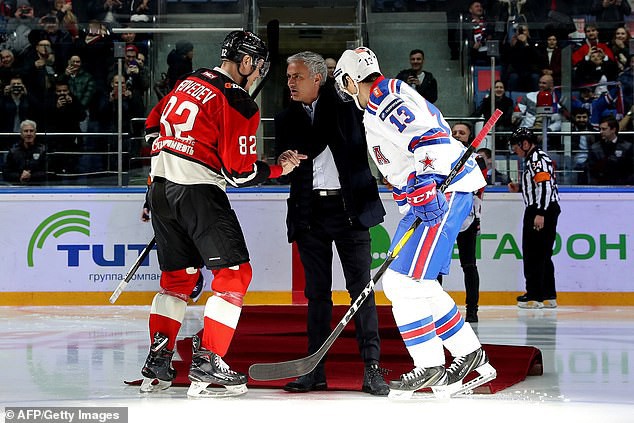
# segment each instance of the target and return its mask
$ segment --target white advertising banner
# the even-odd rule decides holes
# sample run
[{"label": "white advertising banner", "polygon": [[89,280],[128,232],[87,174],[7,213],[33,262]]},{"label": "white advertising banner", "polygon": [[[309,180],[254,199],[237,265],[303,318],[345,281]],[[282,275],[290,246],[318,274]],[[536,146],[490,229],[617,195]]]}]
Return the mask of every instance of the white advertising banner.
[{"label": "white advertising banner", "polygon": [[[3,236],[0,240],[0,248],[4,253],[0,258],[0,292],[41,292],[56,291],[67,292],[112,291],[153,236],[151,224],[141,222],[140,217],[144,194],[0,194],[0,219],[4,224]],[[291,247],[286,241],[285,212],[285,194],[250,194],[232,196],[232,202],[239,216],[250,250],[254,274],[250,290],[269,291],[290,291]],[[143,262],[128,287],[127,291],[157,291],[160,277],[156,251],[152,251],[147,260]]]},{"label": "white advertising banner", "polygon": [[[562,212],[559,218],[553,259],[558,292],[634,292],[634,284],[631,275],[634,268],[633,244],[634,220],[631,216],[634,211],[634,195],[621,193],[561,193],[561,204]],[[480,278],[480,291],[524,291],[525,287],[522,267],[521,241],[522,223],[524,207],[520,194],[485,193],[477,262]],[[464,290],[463,277],[455,248],[450,275],[444,280],[443,285],[448,291]]]},{"label": "white advertising banner", "polygon": [[[143,193],[122,191],[110,193],[0,193],[0,219],[3,223],[0,263],[0,292],[73,292],[112,291],[153,235],[151,224],[139,221]],[[554,260],[558,292],[634,292],[631,274],[634,267],[632,242],[634,206],[634,193],[594,193],[563,193]],[[245,190],[245,193],[230,193],[230,199],[240,219],[250,252],[254,274],[250,291],[291,291],[291,247],[286,241],[286,194]],[[481,282],[480,291],[524,291],[521,256],[521,224],[524,207],[520,194],[486,193],[478,252],[478,266]],[[373,229],[373,269],[380,267],[400,217],[390,195],[382,193],[387,213],[385,223]],[[139,269],[127,290],[134,291],[155,291],[160,280],[156,254],[154,250]],[[462,272],[455,252],[450,275],[443,280],[447,291],[464,290]],[[335,258],[334,269],[334,290],[345,290],[339,263]]]}]

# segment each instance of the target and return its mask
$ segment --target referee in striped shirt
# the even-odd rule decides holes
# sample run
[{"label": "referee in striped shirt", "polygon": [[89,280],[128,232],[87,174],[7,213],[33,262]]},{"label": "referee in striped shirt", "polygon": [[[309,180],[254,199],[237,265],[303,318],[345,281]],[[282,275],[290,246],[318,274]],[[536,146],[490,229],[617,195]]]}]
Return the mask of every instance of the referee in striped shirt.
[{"label": "referee in striped shirt", "polygon": [[523,219],[522,240],[523,265],[526,284],[526,293],[517,298],[519,308],[557,308],[554,269],[552,260],[553,248],[555,240],[557,223],[560,212],[558,187],[556,182],[553,163],[550,157],[541,149],[537,145],[537,139],[534,133],[528,128],[517,128],[510,137],[509,142],[512,151],[520,157],[525,159],[521,183],[508,183],[509,192],[517,192],[521,190],[526,208]]}]

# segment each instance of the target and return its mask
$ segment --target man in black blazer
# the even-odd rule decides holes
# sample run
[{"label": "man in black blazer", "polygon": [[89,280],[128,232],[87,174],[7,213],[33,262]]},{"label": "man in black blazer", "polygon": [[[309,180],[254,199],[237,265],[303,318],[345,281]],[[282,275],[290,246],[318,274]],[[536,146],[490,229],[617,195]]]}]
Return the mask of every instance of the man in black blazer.
[{"label": "man in black blazer", "polygon": [[[302,52],[287,58],[287,81],[292,101],[288,107],[275,117],[276,149],[278,161],[293,151],[309,156],[289,175],[290,187],[287,216],[288,240],[296,243],[305,272],[305,295],[308,300],[307,332],[309,354],[315,353],[331,333],[332,301],[332,243],[334,242],[341,261],[348,291],[353,302],[370,280],[371,253],[369,228],[383,222],[385,211],[379,196],[376,180],[369,168],[364,131],[360,113],[352,102],[345,103],[339,99],[332,82],[327,83],[327,68],[323,57],[313,52]],[[354,318],[357,340],[365,368],[362,390],[374,395],[387,395],[390,391],[379,369],[380,345],[375,299],[373,292],[359,309]],[[284,389],[290,392],[303,392],[327,389],[323,359],[314,371],[287,384]]]}]

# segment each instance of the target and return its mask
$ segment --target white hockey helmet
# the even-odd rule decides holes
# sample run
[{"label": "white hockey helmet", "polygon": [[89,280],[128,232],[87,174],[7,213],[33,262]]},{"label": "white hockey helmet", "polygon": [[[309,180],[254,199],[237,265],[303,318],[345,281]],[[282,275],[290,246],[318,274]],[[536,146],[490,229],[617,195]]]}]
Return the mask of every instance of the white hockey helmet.
[{"label": "white hockey helmet", "polygon": [[[337,63],[334,73],[336,84],[339,92],[343,92],[353,98],[358,108],[362,109],[358,102],[358,83],[363,80],[368,76],[374,73],[381,73],[376,55],[371,50],[366,47],[361,46],[353,50],[345,50]],[[355,87],[355,93],[346,90],[345,79],[346,75],[350,77]]]},{"label": "white hockey helmet", "polygon": [[380,70],[377,57],[371,50],[366,47],[361,46],[353,50],[345,50],[337,63],[334,74],[335,79],[343,89],[343,75],[349,75],[354,82],[360,82],[372,73],[380,73]]}]

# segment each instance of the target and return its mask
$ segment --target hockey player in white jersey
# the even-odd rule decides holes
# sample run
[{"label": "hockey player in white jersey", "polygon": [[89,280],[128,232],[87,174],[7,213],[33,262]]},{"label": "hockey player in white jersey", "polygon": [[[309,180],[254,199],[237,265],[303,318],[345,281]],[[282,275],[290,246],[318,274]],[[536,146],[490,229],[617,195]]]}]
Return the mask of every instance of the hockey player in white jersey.
[{"label": "hockey player in white jersey", "polygon": [[[462,223],[472,207],[472,192],[487,184],[472,157],[443,194],[436,189],[445,179],[466,148],[451,136],[451,129],[439,110],[405,83],[395,79],[386,79],[381,73],[376,55],[364,46],[353,50],[346,50],[338,61],[335,72],[337,86],[344,96],[349,96],[364,113],[364,123],[369,152],[381,173],[393,187],[393,195],[403,216],[394,236],[391,250],[417,217],[422,222],[382,277],[384,293],[391,302],[395,321],[415,366],[411,372],[401,375],[400,379],[390,382],[390,398],[408,398],[417,390],[430,386],[437,396],[448,396],[468,392],[494,378],[496,374],[470,325],[466,324],[455,303],[436,280],[437,274],[448,274],[454,244]],[[454,358],[450,366],[445,369],[444,345]],[[474,371],[478,374],[473,378],[468,377]]]}]

